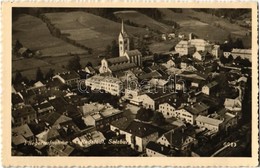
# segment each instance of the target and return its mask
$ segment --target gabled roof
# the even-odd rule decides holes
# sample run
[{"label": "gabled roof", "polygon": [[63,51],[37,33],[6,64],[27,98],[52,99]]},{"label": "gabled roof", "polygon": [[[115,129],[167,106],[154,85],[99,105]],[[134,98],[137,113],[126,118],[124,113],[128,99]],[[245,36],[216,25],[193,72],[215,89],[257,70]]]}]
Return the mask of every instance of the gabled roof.
[{"label": "gabled roof", "polygon": [[57,87],[62,85],[62,83],[59,79],[55,78],[53,78],[49,80],[46,80],[46,83],[45,83],[47,87]]},{"label": "gabled roof", "polygon": [[212,81],[212,82],[205,85],[206,86],[209,88],[213,88],[213,87],[217,86],[218,83],[216,81]]},{"label": "gabled roof", "polygon": [[206,110],[209,109],[209,108],[210,107],[205,104],[201,102],[197,103],[196,103],[193,105],[187,106],[183,108],[192,114],[195,115],[197,115]]},{"label": "gabled roof", "polygon": [[216,119],[200,115],[195,119],[195,120],[200,122],[216,126],[218,126],[224,121],[222,120]]},{"label": "gabled roof", "polygon": [[33,136],[34,136],[34,135],[28,125],[29,124],[26,124],[22,125],[18,127],[13,128],[12,131],[12,135],[15,136],[21,135],[22,136],[25,138],[29,138]]},{"label": "gabled roof", "polygon": [[159,89],[157,89],[157,92],[150,92],[146,93],[148,97],[149,96],[151,99],[155,100],[170,96],[172,96],[169,98],[175,99],[173,98],[177,98],[177,96],[175,92],[174,91]]},{"label": "gabled roof", "polygon": [[57,98],[49,100],[50,104],[55,108],[56,112],[62,113],[66,111],[67,107],[67,102],[61,97],[57,97]]},{"label": "gabled roof", "polygon": [[24,102],[21,96],[19,95],[21,94],[18,94],[12,93],[12,104],[15,105],[21,103],[23,103]]},{"label": "gabled roof", "polygon": [[120,129],[121,130],[125,130],[130,124],[133,120],[131,120],[125,117],[123,117],[115,121],[111,122],[111,125]]},{"label": "gabled roof", "polygon": [[49,129],[40,133],[41,134],[36,135],[37,139],[38,137],[39,139],[44,141],[47,142],[51,140],[53,140],[59,137],[60,135],[57,129],[56,128],[53,128]]},{"label": "gabled roof", "polygon": [[140,51],[136,49],[134,50],[132,50],[126,51],[127,55],[130,56],[142,55]]},{"label": "gabled roof", "polygon": [[119,57],[111,58],[107,59],[107,62],[111,64],[117,64],[121,63],[128,62],[128,58],[126,56],[123,56]]},{"label": "gabled roof", "polygon": [[65,72],[58,75],[65,80],[69,80],[79,78],[79,75],[74,71],[68,71],[70,72]]},{"label": "gabled roof", "polygon": [[154,151],[163,155],[167,156],[171,156],[176,155],[176,151],[175,151],[170,148],[165,146],[152,141],[150,141],[146,146],[146,148]]},{"label": "gabled roof", "polygon": [[155,71],[153,71],[149,73],[143,74],[137,77],[141,80],[146,79],[156,78],[158,77],[162,77],[162,76],[156,69]]},{"label": "gabled roof", "polygon": [[181,148],[186,139],[187,139],[188,135],[184,132],[183,132],[180,130],[173,130],[175,131],[170,131],[164,134],[164,136],[171,145],[176,148]]},{"label": "gabled roof", "polygon": [[137,121],[132,121],[129,125],[125,130],[127,132],[135,136],[142,138],[146,137],[154,133],[158,132],[155,128],[155,127],[149,124],[144,123]]},{"label": "gabled roof", "polygon": [[35,114],[36,116],[36,111],[33,109],[31,105],[27,105],[21,108],[19,108],[12,110],[12,117],[17,118],[15,117],[20,117],[28,115]]},{"label": "gabled roof", "polygon": [[51,125],[55,125],[54,124],[56,125],[70,120],[72,119],[64,115],[60,114],[56,112],[52,112],[52,113],[47,114],[41,117],[42,119],[43,120]]},{"label": "gabled roof", "polygon": [[109,69],[113,72],[127,70],[133,68],[137,67],[136,66],[136,64],[134,63],[122,63],[124,64],[114,65],[109,66]]}]

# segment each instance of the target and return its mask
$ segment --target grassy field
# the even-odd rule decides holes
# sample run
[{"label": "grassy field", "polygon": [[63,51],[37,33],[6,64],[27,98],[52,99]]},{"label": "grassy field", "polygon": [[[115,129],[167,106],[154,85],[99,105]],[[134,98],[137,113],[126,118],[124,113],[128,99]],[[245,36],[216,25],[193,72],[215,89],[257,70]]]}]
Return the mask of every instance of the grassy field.
[{"label": "grassy field", "polygon": [[223,42],[228,39],[227,38],[230,33],[233,37],[237,37],[242,38],[246,47],[250,47],[251,46],[250,41],[249,43],[251,37],[245,35],[247,34],[249,29],[241,27],[237,24],[233,24],[231,23],[227,20],[223,18],[221,18],[208,14],[202,12],[198,12],[191,9],[183,9],[183,13],[176,13],[170,10],[171,9],[169,9],[163,8],[159,9],[163,14],[163,19],[168,20],[176,21],[180,26],[181,27],[179,31],[187,34],[192,32],[201,38],[203,38],[209,40],[213,42],[217,41],[218,42]]},{"label": "grassy field", "polygon": [[[50,19],[51,23],[53,23],[55,27],[59,28],[63,34],[64,33],[69,34],[68,38],[72,39],[82,44],[95,50],[104,51],[107,45],[111,44],[112,40],[117,39],[121,28],[121,24],[101,17],[99,16],[84,12],[69,12],[65,13],[61,12],[59,13],[46,13],[45,16]],[[126,29],[129,34],[145,34],[145,28],[139,28],[125,25]]]},{"label": "grassy field", "polygon": [[66,55],[69,53],[85,53],[86,51],[80,48],[76,47],[61,40],[51,35],[45,23],[40,20],[40,19],[33,16],[27,15],[21,15],[18,19],[13,22],[12,27],[12,39],[13,45],[17,39],[18,40],[23,44],[23,46],[28,48],[32,50],[39,50],[42,54],[42,56],[55,56]]},{"label": "grassy field", "polygon": [[125,20],[130,20],[132,22],[142,26],[147,26],[152,29],[154,30],[158,30],[162,32],[167,32],[171,31],[171,27],[155,20],[143,14],[136,11],[119,11],[114,13],[116,16]]}]

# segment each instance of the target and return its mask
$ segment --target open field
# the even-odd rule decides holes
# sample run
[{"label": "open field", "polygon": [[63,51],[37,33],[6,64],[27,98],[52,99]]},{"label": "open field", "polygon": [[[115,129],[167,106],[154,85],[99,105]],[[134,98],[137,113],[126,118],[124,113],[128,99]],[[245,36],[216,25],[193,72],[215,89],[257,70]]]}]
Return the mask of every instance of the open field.
[{"label": "open field", "polygon": [[162,32],[167,32],[171,31],[171,27],[165,24],[159,22],[143,14],[136,11],[119,11],[114,13],[116,16],[125,20],[128,20],[139,25],[146,26],[154,30],[158,30]]},{"label": "open field", "polygon": [[40,19],[36,17],[29,15],[21,15],[18,19],[13,22],[12,27],[12,39],[13,45],[17,39],[18,40],[23,44],[23,46],[32,50],[39,50],[42,54],[42,56],[55,56],[66,55],[69,53],[85,53],[86,51],[80,48],[76,47],[61,40],[51,35],[45,23]]},{"label": "open field", "polygon": [[[68,35],[68,38],[72,39],[85,46],[93,49],[94,50],[98,50],[103,51],[108,44],[111,44],[112,40],[117,39],[121,28],[121,24],[101,17],[99,16],[84,12],[60,12],[56,13],[45,13],[45,15],[51,22],[56,28],[60,29],[62,33]],[[145,28],[139,28],[125,25],[126,29],[129,34],[145,34]]]},{"label": "open field", "polygon": [[163,14],[163,19],[166,20],[171,20],[177,22],[180,26],[181,27],[179,31],[187,34],[192,32],[201,38],[204,38],[211,41],[223,42],[228,39],[227,38],[227,37],[230,33],[233,37],[239,37],[243,40],[246,47],[250,47],[252,45],[248,43],[250,37],[246,36],[247,32],[248,34],[249,29],[245,28],[242,27],[237,24],[233,24],[231,23],[227,20],[223,18],[221,18],[202,12],[198,12],[191,9],[184,9],[183,8],[182,13],[177,13],[165,8],[161,8],[159,9]]}]

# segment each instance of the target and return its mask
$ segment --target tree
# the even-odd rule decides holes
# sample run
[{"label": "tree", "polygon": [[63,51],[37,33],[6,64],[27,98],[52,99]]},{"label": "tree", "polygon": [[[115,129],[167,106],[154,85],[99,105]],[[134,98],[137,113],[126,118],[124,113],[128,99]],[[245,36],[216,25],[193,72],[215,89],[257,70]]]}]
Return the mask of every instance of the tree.
[{"label": "tree", "polygon": [[158,125],[163,125],[165,123],[165,119],[162,113],[156,112],[153,117],[152,119],[153,123],[154,123]]},{"label": "tree", "polygon": [[45,78],[46,79],[51,79],[54,75],[55,70],[51,68],[50,68],[48,72],[46,73]]},{"label": "tree", "polygon": [[15,77],[14,80],[14,84],[19,84],[23,81],[23,77],[20,71],[16,71]]},{"label": "tree", "polygon": [[232,63],[233,59],[234,60],[232,55],[229,55],[228,58],[228,63]]},{"label": "tree", "polygon": [[86,66],[90,67],[94,67],[93,66],[91,62],[87,62]]},{"label": "tree", "polygon": [[119,55],[119,47],[117,42],[115,41],[117,40],[113,40],[111,44],[111,55],[114,57],[118,57]]},{"label": "tree", "polygon": [[235,64],[240,65],[242,60],[243,59],[239,56],[235,58],[234,61]]},{"label": "tree", "polygon": [[19,42],[21,41],[17,40],[16,41],[14,48],[15,53],[16,52],[21,48],[24,46]]},{"label": "tree", "polygon": [[76,71],[81,69],[80,58],[79,56],[75,56],[69,60],[67,65],[67,69],[72,71]]},{"label": "tree", "polygon": [[136,119],[138,119],[142,121],[150,121],[152,117],[154,112],[150,109],[146,109],[142,108],[138,110],[136,115]]},{"label": "tree", "polygon": [[44,78],[44,76],[40,68],[38,68],[36,72],[36,81],[42,81]]},{"label": "tree", "polygon": [[238,38],[237,38],[235,42],[234,43],[233,49],[234,48],[239,48],[243,49],[244,47],[244,45],[242,39]]}]

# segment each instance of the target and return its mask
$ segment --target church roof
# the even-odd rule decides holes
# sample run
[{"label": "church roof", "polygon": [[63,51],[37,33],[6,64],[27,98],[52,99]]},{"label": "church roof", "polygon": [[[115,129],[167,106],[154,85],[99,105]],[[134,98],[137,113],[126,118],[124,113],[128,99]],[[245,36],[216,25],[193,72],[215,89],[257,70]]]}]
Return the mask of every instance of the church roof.
[{"label": "church roof", "polygon": [[136,67],[136,64],[134,63],[122,63],[124,64],[114,65],[113,65],[108,68],[113,72],[122,70],[126,70]]},{"label": "church roof", "polygon": [[108,62],[112,64],[116,64],[126,62],[128,62],[128,60],[126,56],[123,56],[119,57],[111,58],[107,59],[107,63]]},{"label": "church roof", "polygon": [[135,50],[126,51],[126,53],[129,55],[127,56],[132,56],[141,55],[141,52],[139,50],[135,49]]}]

